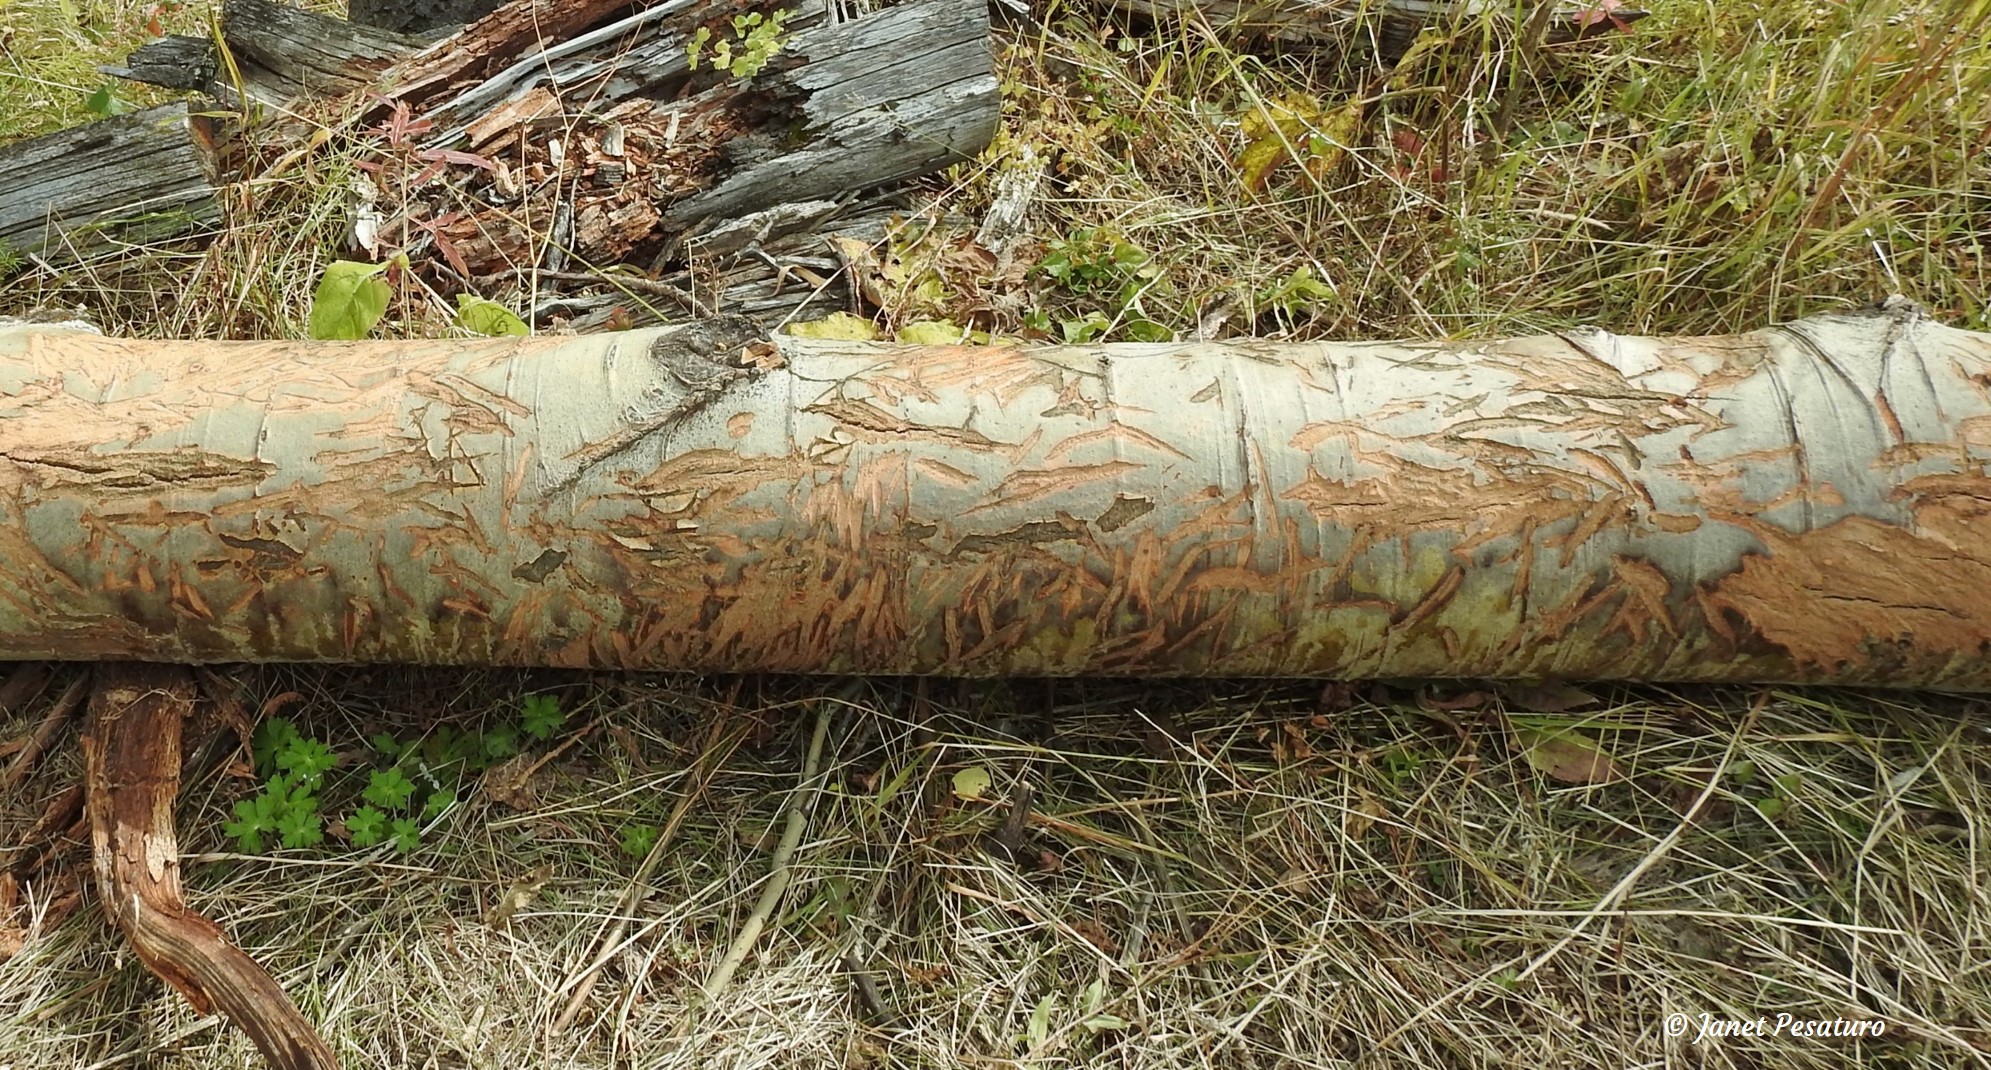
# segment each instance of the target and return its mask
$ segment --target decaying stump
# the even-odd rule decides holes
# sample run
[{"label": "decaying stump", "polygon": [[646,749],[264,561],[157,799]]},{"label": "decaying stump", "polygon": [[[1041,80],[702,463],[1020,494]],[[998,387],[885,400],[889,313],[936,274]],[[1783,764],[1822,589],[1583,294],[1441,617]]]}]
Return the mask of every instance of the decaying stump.
[{"label": "decaying stump", "polygon": [[247,1034],[277,1070],[334,1070],[336,1059],[278,985],[260,965],[228,941],[216,925],[186,907],[181,891],[174,807],[180,776],[182,722],[192,708],[196,687],[190,672],[178,667],[111,663],[98,666],[84,745],[87,801],[96,878],[104,911],[129,940],[140,959],[202,1013],[220,1012]]},{"label": "decaying stump", "polygon": [[31,325],[0,330],[0,658],[367,662],[859,673],[1406,676],[1811,682],[1991,689],[1991,336],[1946,328],[1902,302],[1725,337],[1650,339],[1592,330],[1487,342],[1276,345],[1258,342],[1070,347],[892,346],[763,338],[750,322],[583,337],[361,344],[137,342]]}]

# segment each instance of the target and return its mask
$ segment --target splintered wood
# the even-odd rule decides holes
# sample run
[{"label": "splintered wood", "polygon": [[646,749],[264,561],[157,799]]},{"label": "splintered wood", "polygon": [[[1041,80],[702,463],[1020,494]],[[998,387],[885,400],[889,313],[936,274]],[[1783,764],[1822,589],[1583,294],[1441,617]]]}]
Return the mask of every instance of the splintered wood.
[{"label": "splintered wood", "polygon": [[[170,38],[138,51],[122,74],[209,93],[220,102],[194,105],[200,113],[261,102],[254,124],[195,124],[184,104],[0,148],[0,241],[27,252],[101,250],[105,236],[168,237],[219,217],[213,182],[290,172],[301,153],[354,152],[363,170],[355,196],[383,223],[356,228],[367,256],[406,255],[446,291],[508,283],[521,273],[638,260],[654,267],[672,259],[702,228],[781,205],[841,197],[935,171],[976,155],[994,137],[999,105],[986,8],[947,0],[918,0],[839,22],[820,8],[782,14],[774,25],[751,0],[628,2],[515,1],[426,49],[413,39],[261,0],[228,0],[222,22],[227,62],[201,38]],[[756,51],[757,70],[713,62],[722,48]]]}]

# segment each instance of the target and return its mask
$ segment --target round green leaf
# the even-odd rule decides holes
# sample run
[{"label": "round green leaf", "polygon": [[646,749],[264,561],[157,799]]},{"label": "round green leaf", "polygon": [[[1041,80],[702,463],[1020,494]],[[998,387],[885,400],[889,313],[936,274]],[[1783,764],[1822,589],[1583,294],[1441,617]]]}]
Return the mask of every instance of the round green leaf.
[{"label": "round green leaf", "polygon": [[526,323],[509,309],[499,303],[465,293],[457,294],[458,311],[456,317],[457,324],[475,333],[489,337],[526,336],[531,332]]},{"label": "round green leaf", "polygon": [[308,327],[309,337],[315,340],[358,340],[366,337],[384,314],[390,299],[390,288],[380,276],[388,265],[343,261],[336,261],[328,265],[314,296]]},{"label": "round green leaf", "polygon": [[992,776],[984,767],[972,766],[960,770],[952,775],[952,790],[957,797],[966,800],[980,799],[992,783]]}]

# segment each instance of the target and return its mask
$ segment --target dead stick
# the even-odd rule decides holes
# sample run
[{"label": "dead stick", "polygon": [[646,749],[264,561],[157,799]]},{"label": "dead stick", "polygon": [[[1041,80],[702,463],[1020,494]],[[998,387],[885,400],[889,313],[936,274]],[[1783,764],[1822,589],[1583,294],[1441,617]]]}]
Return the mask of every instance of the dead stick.
[{"label": "dead stick", "polygon": [[336,1059],[271,976],[247,954],[227,941],[217,925],[187,908],[183,902],[173,807],[180,777],[182,721],[192,709],[196,688],[191,674],[184,668],[127,663],[100,664],[90,699],[90,720],[83,744],[95,873],[104,910],[130,941],[140,960],[205,1015],[217,1009],[248,1036],[277,1070],[336,1070]]},{"label": "dead stick", "polygon": [[820,759],[832,714],[832,703],[821,702],[799,785],[788,803],[787,826],[770,859],[770,875],[754,908],[742,925],[728,951],[704,985],[704,997],[708,1003],[715,1003],[747,956],[778,905],[792,877],[789,862],[800,843],[808,821],[811,804],[820,787],[817,776]]},{"label": "dead stick", "polygon": [[81,703],[87,689],[88,675],[84,674],[72,683],[57,699],[26,741],[12,763],[0,777],[0,794],[10,793],[21,785],[31,773],[34,764]]}]

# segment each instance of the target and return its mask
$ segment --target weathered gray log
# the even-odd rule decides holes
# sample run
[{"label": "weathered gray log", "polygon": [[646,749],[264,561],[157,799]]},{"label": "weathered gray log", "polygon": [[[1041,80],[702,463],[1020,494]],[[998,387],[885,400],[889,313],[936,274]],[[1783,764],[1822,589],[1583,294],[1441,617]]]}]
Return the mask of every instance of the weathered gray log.
[{"label": "weathered gray log", "polygon": [[[254,100],[277,104],[313,96],[333,95],[373,85],[384,68],[415,53],[422,45],[416,38],[384,29],[349,22],[269,0],[229,0],[223,7],[222,31],[245,89]],[[108,75],[169,88],[193,90],[223,97],[229,95],[231,73],[224,69],[212,39],[174,34],[134,50],[124,66],[99,68]]]},{"label": "weathered gray log", "polygon": [[781,119],[757,124],[726,146],[733,167],[719,183],[672,204],[665,214],[666,224],[676,226],[737,215],[785,202],[831,197],[925,174],[976,155],[995,136],[999,103],[985,4],[943,0],[894,7],[870,17],[797,33],[793,51],[803,61],[785,66],[763,82]]},{"label": "weathered gray log", "polygon": [[[556,269],[569,258],[596,264],[620,262],[639,249],[664,260],[701,227],[789,202],[836,198],[937,170],[978,153],[993,136],[1000,112],[986,10],[981,4],[922,0],[835,25],[804,19],[760,72],[748,80],[691,64],[685,43],[712,24],[726,35],[734,6],[666,0],[515,63],[433,105],[424,114],[438,129],[426,143],[500,157],[536,177],[524,207],[463,217],[441,232],[476,274],[534,263],[549,236],[527,228],[527,220],[554,220]],[[579,181],[543,181],[553,174],[570,174]],[[585,112],[566,102],[588,101]]]},{"label": "weathered gray log", "polygon": [[381,71],[420,48],[419,42],[410,36],[325,16],[269,0],[228,0],[223,9],[223,38],[243,68],[243,78],[275,100],[333,95],[373,85]]},{"label": "weathered gray log", "polygon": [[88,254],[122,243],[141,244],[182,234],[216,222],[219,212],[194,117],[185,104],[171,104],[105,120],[0,147],[0,246],[24,253],[49,255]]},{"label": "weathered gray log", "polygon": [[749,324],[567,338],[349,344],[137,342],[41,327],[0,329],[0,659],[381,662],[820,672],[1532,677],[1819,682],[1991,689],[1991,337],[1946,327],[1897,302],[1729,337],[1649,339],[1595,331],[1477,343],[1119,345],[1044,349],[756,341]]},{"label": "weathered gray log", "polygon": [[[718,42],[735,36],[732,17],[753,13],[746,0],[661,0],[625,14],[626,3],[511,4],[433,47],[259,0],[228,0],[222,28],[250,96],[266,100],[375,85],[433,125],[416,150],[469,150],[498,165],[426,175],[410,205],[386,204],[368,239],[478,279],[546,268],[552,275],[634,259],[658,270],[672,270],[686,243],[764,209],[795,203],[840,200],[972,157],[993,137],[999,109],[986,9],[980,4],[925,0],[833,25],[819,9],[795,16],[763,69],[748,78],[704,64],[696,70],[686,46],[702,30]],[[799,304],[778,265],[746,265],[718,287],[727,310],[762,311],[840,304],[844,294],[823,292]],[[205,79],[210,90],[226,97],[228,77],[187,39],[164,42],[135,54],[125,73],[179,86]],[[402,183],[388,182],[382,200],[408,192]],[[595,310],[608,320],[613,300],[602,299]]]},{"label": "weathered gray log", "polygon": [[98,71],[109,76],[171,89],[210,92],[215,86],[219,60],[213,41],[206,37],[183,35],[168,35],[141,47],[129,55],[124,66],[101,65]]},{"label": "weathered gray log", "polygon": [[[123,244],[139,244],[185,236],[219,221],[215,187],[216,124],[204,115],[216,106],[171,104],[0,147],[0,245],[48,257],[89,256]],[[284,102],[306,94],[342,92],[370,84],[388,61],[414,52],[414,40],[263,0],[230,0],[224,11],[224,32],[247,93],[265,103]],[[211,40],[176,35],[139,49],[122,68],[105,68],[109,73],[134,80],[232,97],[231,75],[221,67]]]}]

